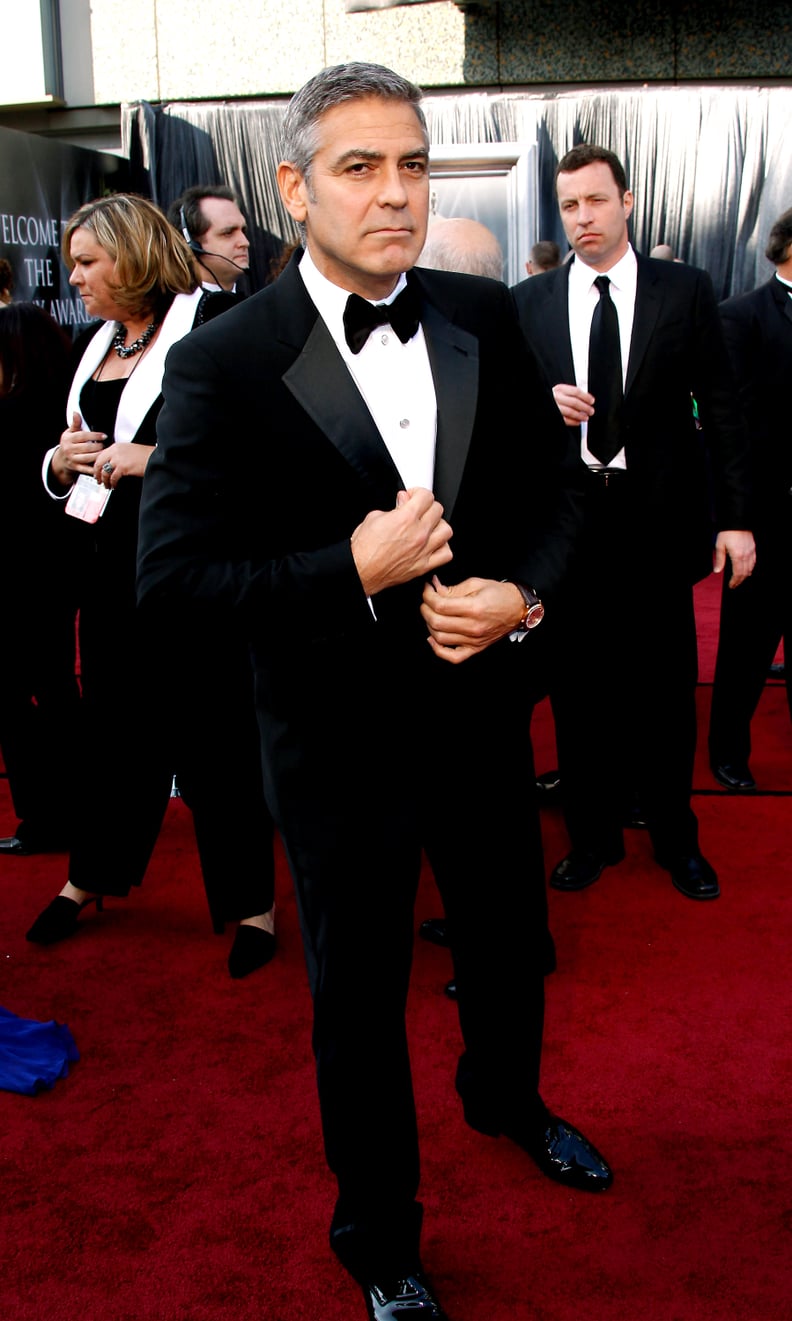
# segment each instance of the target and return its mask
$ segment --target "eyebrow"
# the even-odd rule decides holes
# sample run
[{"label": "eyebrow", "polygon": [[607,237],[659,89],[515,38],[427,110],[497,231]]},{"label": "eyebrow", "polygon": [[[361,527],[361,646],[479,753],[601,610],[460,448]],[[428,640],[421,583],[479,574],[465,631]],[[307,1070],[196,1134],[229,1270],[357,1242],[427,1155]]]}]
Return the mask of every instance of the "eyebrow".
[{"label": "eyebrow", "polygon": [[[344,153],[335,160],[333,167],[337,168],[351,162],[360,160],[365,161],[378,162],[384,160],[386,153],[372,149],[358,148],[352,148]],[[429,149],[422,145],[415,149],[402,154],[399,160],[410,160],[418,158],[429,160]]]}]

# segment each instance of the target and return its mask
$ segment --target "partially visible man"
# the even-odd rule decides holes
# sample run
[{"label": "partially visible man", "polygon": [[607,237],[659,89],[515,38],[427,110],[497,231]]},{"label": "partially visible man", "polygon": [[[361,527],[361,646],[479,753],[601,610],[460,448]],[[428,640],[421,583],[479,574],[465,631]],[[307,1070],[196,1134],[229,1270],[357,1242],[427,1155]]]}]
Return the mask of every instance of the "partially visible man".
[{"label": "partially visible man", "polygon": [[792,208],[781,215],[771,229],[765,256],[776,266],[775,275],[758,290],[722,302],[720,312],[751,445],[753,461],[753,523],[757,546],[757,565],[750,581],[737,593],[723,592],[719,642],[713,688],[709,738],[710,761],[714,777],[732,792],[751,792],[756,786],[749,764],[751,746],[750,725],[779,642],[783,639],[787,661],[785,672],[787,699],[792,716],[792,668],[789,664],[789,648],[792,641],[792,594],[790,587],[792,564],[792,450],[786,426],[779,416],[779,404],[792,373]]},{"label": "partially visible man", "polygon": [[526,269],[528,276],[536,275],[558,267],[561,263],[561,255],[559,245],[551,240],[539,240],[532,245],[529,259],[526,263]]},{"label": "partially visible man", "polygon": [[[748,526],[748,445],[739,417],[711,282],[703,270],[635,255],[627,233],[633,202],[620,160],[605,148],[585,143],[569,152],[557,166],[556,185],[562,223],[575,256],[568,265],[521,283],[514,292],[524,333],[540,360],[568,431],[567,465],[571,480],[584,484],[586,515],[565,608],[559,623],[551,689],[565,816],[573,851],[555,867],[549,883],[559,890],[582,890],[624,857],[623,824],[637,792],[657,859],[682,894],[701,901],[719,896],[717,874],[701,853],[691,797],[696,728],[697,646],[691,584],[730,561],[729,586],[735,588],[753,571],[754,545]],[[712,479],[717,536],[713,555],[707,457]],[[696,429],[691,397],[696,399],[704,430]]]},{"label": "partially visible man", "polygon": [[503,279],[503,256],[501,247],[496,235],[483,223],[467,217],[438,217],[430,219],[425,243],[416,265],[425,268],[458,272],[477,275],[499,280]]},{"label": "partially visible man", "polygon": [[[339,1186],[330,1244],[360,1284],[371,1321],[395,1321],[410,1310],[431,1321],[445,1317],[421,1270],[418,1137],[405,1020],[422,844],[435,868],[451,927],[464,1050],[456,1076],[467,1122],[482,1133],[508,1135],[551,1177],[569,1188],[606,1189],[612,1177],[607,1164],[575,1128],[549,1113],[538,1091],[543,1014],[541,837],[532,801],[531,751],[514,715],[542,596],[552,613],[578,512],[545,481],[549,456],[564,437],[552,400],[521,340],[508,290],[494,281],[413,268],[425,240],[429,196],[428,137],[417,87],[378,65],[348,64],[318,73],[290,101],[278,181],[284,205],[303,232],[306,245],[273,284],[192,336],[191,351],[170,354],[164,384],[165,404],[143,500],[139,586],[143,609],[188,600],[210,619],[230,608],[252,643],[267,790],[294,874],[314,1004],[314,1044],[326,1155]],[[482,877],[486,877],[491,924],[480,909]],[[513,423],[521,396],[525,421],[518,437]]]},{"label": "partially visible man", "polygon": [[226,185],[197,185],[187,189],[168,208],[167,216],[170,223],[182,233],[194,254],[202,286],[209,291],[235,292],[238,279],[248,271],[250,242],[247,236],[247,225],[236,195]]}]

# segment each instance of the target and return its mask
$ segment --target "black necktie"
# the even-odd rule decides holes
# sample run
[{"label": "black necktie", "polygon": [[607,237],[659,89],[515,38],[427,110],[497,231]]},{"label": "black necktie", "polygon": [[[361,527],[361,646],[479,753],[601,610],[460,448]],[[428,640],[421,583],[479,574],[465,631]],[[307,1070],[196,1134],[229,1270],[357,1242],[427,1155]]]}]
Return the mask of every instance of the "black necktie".
[{"label": "black necktie", "polygon": [[621,353],[617,312],[609,292],[609,278],[603,274],[594,281],[600,296],[592,318],[589,345],[588,390],[594,397],[594,414],[588,421],[587,447],[603,466],[609,464],[622,447],[621,430],[621,417],[623,393]]},{"label": "black necktie", "polygon": [[349,294],[343,317],[346,341],[352,352],[356,354],[360,352],[372,331],[380,325],[389,324],[403,344],[417,333],[419,322],[419,308],[417,295],[408,284],[391,304],[372,304],[356,294]]}]

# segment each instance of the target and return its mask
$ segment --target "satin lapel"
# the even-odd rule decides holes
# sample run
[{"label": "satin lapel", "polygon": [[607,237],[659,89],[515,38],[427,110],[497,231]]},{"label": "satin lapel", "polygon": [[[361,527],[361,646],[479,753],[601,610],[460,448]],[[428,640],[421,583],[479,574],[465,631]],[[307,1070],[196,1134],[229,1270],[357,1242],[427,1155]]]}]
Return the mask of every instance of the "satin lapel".
[{"label": "satin lapel", "polygon": [[663,287],[659,276],[651,270],[649,264],[639,256],[638,263],[636,295],[632,333],[625,384],[625,394],[629,393],[633,381],[650,343],[663,301]]},{"label": "satin lapel", "polygon": [[317,315],[301,353],[283,377],[284,383],[300,405],[366,483],[380,490],[384,487],[389,500],[403,484],[397,470],[356,385],[341,357],[323,320]]},{"label": "satin lapel", "polygon": [[478,340],[474,335],[453,324],[430,303],[424,303],[422,322],[434,381],[437,410],[437,435],[435,461],[434,494],[443,506],[446,516],[450,517],[457,497],[471,440],[479,390],[479,363]]}]

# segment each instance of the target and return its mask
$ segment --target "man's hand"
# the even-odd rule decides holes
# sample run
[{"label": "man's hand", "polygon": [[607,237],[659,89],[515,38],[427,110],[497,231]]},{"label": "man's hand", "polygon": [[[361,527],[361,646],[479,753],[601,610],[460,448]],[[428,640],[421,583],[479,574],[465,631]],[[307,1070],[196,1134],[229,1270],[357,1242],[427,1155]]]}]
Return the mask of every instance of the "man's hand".
[{"label": "man's hand", "polygon": [[445,586],[434,574],[431,584],[425,586],[421,612],[429,630],[429,643],[436,655],[455,665],[482,651],[517,627],[526,609],[522,595],[513,583],[473,578],[450,587]]},{"label": "man's hand", "polygon": [[734,588],[740,585],[752,572],[755,566],[756,556],[754,539],[752,533],[746,530],[720,531],[717,537],[713,553],[713,572],[717,574],[724,570],[727,556],[731,562],[732,574],[728,586]]},{"label": "man's hand", "polygon": [[390,511],[371,511],[353,533],[350,542],[356,568],[366,595],[370,597],[383,590],[429,573],[452,559],[452,552],[448,544],[452,534],[451,526],[443,519],[443,510],[430,491],[417,487],[399,493],[396,508]]},{"label": "man's hand", "polygon": [[594,396],[573,385],[560,383],[553,387],[553,397],[566,425],[572,427],[579,426],[582,422],[587,421],[594,412]]}]

